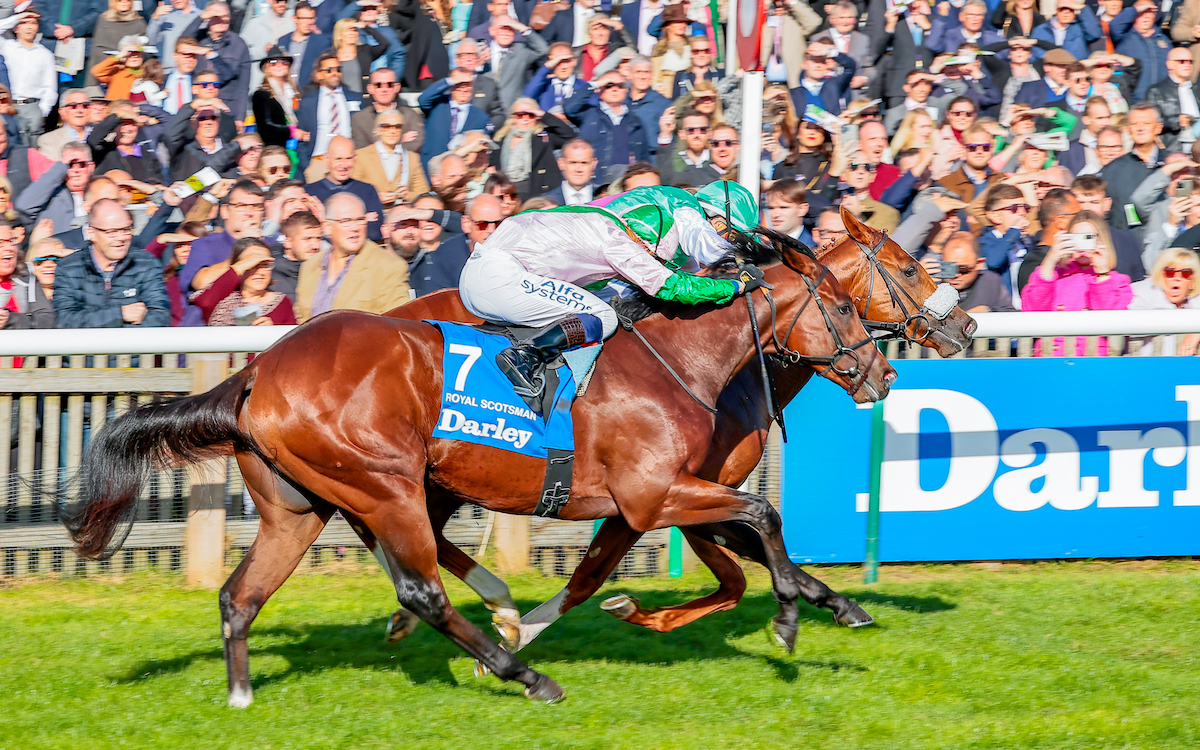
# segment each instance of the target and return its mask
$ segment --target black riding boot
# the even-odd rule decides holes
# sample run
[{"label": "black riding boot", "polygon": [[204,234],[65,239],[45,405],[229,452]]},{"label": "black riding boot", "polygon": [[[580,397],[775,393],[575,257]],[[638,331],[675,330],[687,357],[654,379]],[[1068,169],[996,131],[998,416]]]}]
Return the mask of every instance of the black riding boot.
[{"label": "black riding boot", "polygon": [[498,368],[511,380],[518,395],[539,397],[544,387],[543,372],[546,364],[563,351],[587,343],[587,338],[583,324],[578,316],[572,315],[546,327],[526,341],[505,349],[496,355]]}]

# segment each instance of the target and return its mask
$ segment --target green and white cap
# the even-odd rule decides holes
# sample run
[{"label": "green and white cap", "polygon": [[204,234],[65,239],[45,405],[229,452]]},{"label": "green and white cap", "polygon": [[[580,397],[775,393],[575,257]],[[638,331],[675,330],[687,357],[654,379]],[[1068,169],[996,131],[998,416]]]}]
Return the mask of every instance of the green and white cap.
[{"label": "green and white cap", "polygon": [[757,203],[751,192],[738,183],[728,180],[719,180],[705,186],[695,193],[695,197],[710,216],[724,216],[733,227],[743,232],[749,232],[759,224]]}]

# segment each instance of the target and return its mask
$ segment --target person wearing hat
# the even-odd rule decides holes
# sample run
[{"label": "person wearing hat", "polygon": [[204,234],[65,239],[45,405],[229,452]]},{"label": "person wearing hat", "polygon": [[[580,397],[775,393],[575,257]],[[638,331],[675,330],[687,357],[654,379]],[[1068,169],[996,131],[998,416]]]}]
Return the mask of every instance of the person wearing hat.
[{"label": "person wearing hat", "polygon": [[1088,45],[1101,39],[1104,33],[1095,14],[1082,0],[1058,0],[1055,13],[1049,20],[1033,29],[1031,34],[1033,38],[1049,42],[1071,54],[1073,61],[1087,57],[1089,53]]},{"label": "person wearing hat", "polygon": [[1062,99],[1066,94],[1068,86],[1067,67],[1076,62],[1076,58],[1069,52],[1059,47],[1048,52],[1042,60],[1044,76],[1039,80],[1023,84],[1017,94],[1014,101],[1027,104],[1033,108],[1041,108],[1050,102]]},{"label": "person wearing hat", "polygon": [[1144,101],[1150,87],[1168,76],[1166,60],[1173,45],[1158,25],[1160,13],[1159,5],[1153,0],[1139,0],[1131,7],[1127,7],[1113,19],[1108,27],[1117,53],[1139,60],[1142,66],[1142,73],[1134,90],[1132,102]]},{"label": "person wearing hat", "polygon": [[[737,279],[706,278],[675,270],[691,261],[717,260],[728,249],[704,215],[706,211],[725,232],[731,224],[740,228],[757,225],[757,208],[751,195],[735,183],[725,181],[706,187],[696,197],[674,188],[641,188],[628,192],[605,207],[573,206],[522,213],[507,219],[469,256],[459,281],[460,298],[469,312],[491,322],[540,328],[532,337],[500,352],[495,360],[523,396],[537,397],[545,386],[540,374],[545,363],[562,351],[609,338],[617,328],[617,314],[601,298],[584,288],[615,279],[632,284],[659,299],[687,304],[724,303],[761,285],[762,271],[750,266],[742,267]],[[678,253],[680,247],[690,248],[696,255]]]},{"label": "person wearing hat", "polygon": [[270,0],[262,4],[264,8],[254,17],[246,21],[239,34],[247,47],[251,64],[251,76],[249,86],[252,92],[258,89],[264,78],[263,62],[271,55],[277,54],[278,40],[296,30],[296,24],[289,9],[287,0]]},{"label": "person wearing hat", "polygon": [[297,95],[291,81],[291,69],[294,59],[282,46],[274,45],[258,64],[264,74],[261,84],[250,99],[257,129],[265,145],[285,146],[291,137],[291,129],[298,122],[292,105]]},{"label": "person wearing hat", "polygon": [[661,38],[655,45],[650,56],[653,66],[653,88],[666,96],[671,96],[673,92],[675,75],[691,67],[690,46],[686,35],[690,24],[684,4],[666,5],[661,15],[662,25]]}]

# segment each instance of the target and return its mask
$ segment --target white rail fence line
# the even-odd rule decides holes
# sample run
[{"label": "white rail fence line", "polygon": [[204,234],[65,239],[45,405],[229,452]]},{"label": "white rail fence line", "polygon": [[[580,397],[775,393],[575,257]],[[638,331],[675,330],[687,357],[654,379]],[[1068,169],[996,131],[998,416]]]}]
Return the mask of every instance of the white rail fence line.
[{"label": "white rail fence line", "polygon": [[[0,576],[56,574],[92,574],[154,568],[179,571],[188,568],[189,474],[181,469],[158,472],[145,490],[137,521],[124,551],[106,564],[75,559],[64,530],[55,519],[56,506],[69,492],[68,478],[79,468],[88,438],[109,420],[134,406],[162,397],[193,392],[212,386],[211,371],[201,384],[199,361],[211,366],[214,354],[222,355],[219,378],[246,365],[248,352],[265,350],[293,327],[14,331],[0,336]],[[1122,336],[1155,336],[1157,352],[1164,337],[1200,331],[1200,310],[979,314],[974,356],[1030,356],[1036,337],[1089,336],[1088,354],[1095,354],[1097,336],[1108,336],[1110,357],[1122,353]],[[508,559],[520,560],[548,575],[567,575],[581,557],[592,535],[592,524],[521,519],[528,533],[492,535],[492,543],[516,538],[517,549],[506,549]],[[216,541],[225,569],[236,565],[252,542],[258,526],[251,503],[245,502],[236,462],[227,459],[223,537]],[[309,558],[311,565],[341,559],[366,559],[365,551],[347,524],[336,518],[321,536]],[[666,530],[648,535],[617,571],[622,575],[644,575],[666,570]],[[466,507],[446,526],[449,539],[475,554],[484,535],[487,515],[480,508]],[[764,459],[749,479],[750,490],[766,495],[778,506],[780,481],[779,438],[774,432]],[[887,355],[896,359],[931,356],[929,349],[888,342]]]}]

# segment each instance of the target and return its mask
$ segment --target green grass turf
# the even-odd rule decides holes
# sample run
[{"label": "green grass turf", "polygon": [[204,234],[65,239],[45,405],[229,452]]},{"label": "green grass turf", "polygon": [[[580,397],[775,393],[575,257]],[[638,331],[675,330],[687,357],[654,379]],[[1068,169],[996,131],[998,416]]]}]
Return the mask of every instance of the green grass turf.
[{"label": "green grass turf", "polygon": [[[767,624],[775,609],[764,574],[750,570],[751,589],[738,607],[663,636],[618,622],[598,610],[598,596],[569,614],[522,653],[532,667],[553,676],[567,691],[567,701],[551,708],[524,700],[519,686],[472,677],[472,661],[424,624],[406,641],[386,647],[380,638],[394,599],[382,574],[370,568],[294,576],[265,607],[249,636],[255,703],[244,711],[227,709],[215,592],[184,589],[177,577],[144,575],[115,580],[42,581],[0,588],[0,748],[465,748],[1008,748],[1198,748],[1200,738],[1200,564],[1192,562],[1072,563],[1031,565],[884,567],[879,584],[865,588],[855,568],[817,568],[814,574],[861,601],[880,626],[854,632],[833,626],[827,613],[803,606],[796,654],[789,657],[769,641]],[[647,605],[681,602],[711,587],[708,573],[608,584],[602,594],[630,592]],[[563,581],[528,575],[509,581],[523,609],[555,593]],[[489,615],[457,580],[450,594],[468,618],[485,625]]]}]

